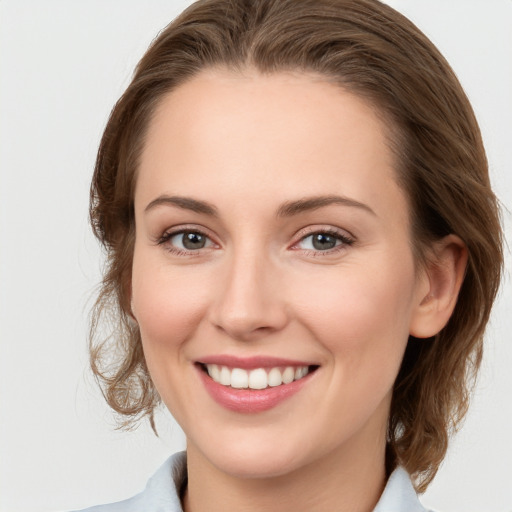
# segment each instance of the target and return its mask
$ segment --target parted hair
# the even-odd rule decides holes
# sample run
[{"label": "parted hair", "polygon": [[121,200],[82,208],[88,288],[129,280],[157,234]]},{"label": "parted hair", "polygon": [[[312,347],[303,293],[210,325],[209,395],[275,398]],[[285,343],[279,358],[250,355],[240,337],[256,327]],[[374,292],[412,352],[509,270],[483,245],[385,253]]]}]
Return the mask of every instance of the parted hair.
[{"label": "parted hair", "polygon": [[203,70],[221,67],[236,71],[251,68],[263,74],[285,71],[313,72],[366,100],[387,121],[389,145],[396,156],[396,179],[409,201],[412,243],[417,261],[422,264],[433,242],[449,234],[457,234],[467,246],[469,257],[465,277],[453,315],[442,331],[430,339],[410,338],[394,388],[387,433],[387,470],[399,464],[409,470],[420,493],[428,487],[446,453],[450,434],[457,429],[467,410],[470,393],[482,356],[484,330],[499,286],[502,264],[502,235],[497,201],[490,187],[486,157],[477,121],[467,98],[452,69],[430,40],[407,18],[376,0],[200,0],[189,7],[157,36],[137,66],[131,83],[113,108],[100,144],[91,187],[90,218],[94,232],[106,251],[106,264],[100,291],[91,316],[90,348],[91,366],[109,405],[116,411],[125,427],[147,416],[153,425],[153,412],[160,399],[152,383],[144,358],[139,330],[130,315],[131,272],[135,238],[134,195],[138,163],[149,122],[162,97]]}]

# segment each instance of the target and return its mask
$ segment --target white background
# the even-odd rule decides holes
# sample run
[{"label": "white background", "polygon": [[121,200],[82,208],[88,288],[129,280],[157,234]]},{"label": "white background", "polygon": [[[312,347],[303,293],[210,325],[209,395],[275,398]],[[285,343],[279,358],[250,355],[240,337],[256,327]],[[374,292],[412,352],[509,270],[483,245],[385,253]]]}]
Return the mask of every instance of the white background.
[{"label": "white background", "polygon": [[[164,412],[157,420],[163,435],[157,440],[146,425],[131,433],[114,432],[114,422],[88,372],[86,349],[87,316],[100,274],[101,254],[87,224],[88,189],[98,142],[111,107],[127,85],[134,66],[156,33],[190,2],[166,0],[144,2],[132,0],[45,1],[0,0],[0,465],[0,511],[25,512],[66,510],[128,497],[141,489],[149,475],[172,452],[184,446],[183,435]],[[476,109],[487,147],[493,183],[504,205],[512,206],[512,0],[389,0],[390,4],[409,16],[438,46],[452,64]],[[477,392],[464,428],[453,442],[446,461],[422,502],[443,512],[512,512],[512,342],[511,258],[508,253],[505,280],[488,335],[486,356]],[[507,236],[511,240],[511,213],[504,213]]]}]

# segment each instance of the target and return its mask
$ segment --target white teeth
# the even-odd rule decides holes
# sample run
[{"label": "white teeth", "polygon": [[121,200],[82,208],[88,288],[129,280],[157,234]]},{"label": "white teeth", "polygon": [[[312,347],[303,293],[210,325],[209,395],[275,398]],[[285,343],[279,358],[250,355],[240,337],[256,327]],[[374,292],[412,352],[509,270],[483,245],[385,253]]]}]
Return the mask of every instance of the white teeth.
[{"label": "white teeth", "polygon": [[305,376],[308,372],[308,368],[306,367],[300,367],[295,370],[295,380],[297,380]]},{"label": "white teeth", "polygon": [[268,385],[272,387],[274,387],[278,386],[282,384],[282,376],[281,371],[277,368],[272,368],[268,374]]},{"label": "white teeth", "polygon": [[292,383],[295,377],[295,372],[294,368],[290,367],[286,367],[282,375],[282,379],[284,384]]},{"label": "white teeth", "polygon": [[218,366],[216,365],[209,365],[208,368],[208,372],[209,374],[215,382],[220,382],[220,371]]},{"label": "white teeth", "polygon": [[249,387],[249,378],[248,373],[245,369],[234,368],[231,372],[231,387],[241,389]]},{"label": "white teeth", "polygon": [[249,378],[248,387],[252,389],[265,389],[268,385],[268,380],[266,371],[262,368],[258,369],[250,371]]},{"label": "white teeth", "polygon": [[246,388],[258,390],[290,383],[306,376],[309,372],[308,366],[294,367],[289,366],[283,369],[276,367],[267,370],[263,368],[259,368],[248,371],[244,369],[236,368],[231,369],[225,366],[219,366],[215,364],[207,364],[206,367],[208,373],[214,381],[223,385],[238,389],[246,389]]},{"label": "white teeth", "polygon": [[231,382],[231,373],[227,367],[222,367],[220,373],[220,384],[228,386],[230,386]]}]

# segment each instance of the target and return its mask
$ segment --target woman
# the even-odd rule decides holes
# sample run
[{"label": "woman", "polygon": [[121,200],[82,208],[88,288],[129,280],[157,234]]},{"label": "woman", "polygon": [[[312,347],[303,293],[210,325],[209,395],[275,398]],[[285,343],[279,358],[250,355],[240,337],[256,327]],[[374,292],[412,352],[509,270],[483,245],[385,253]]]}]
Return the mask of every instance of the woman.
[{"label": "woman", "polygon": [[[159,35],[139,64],[132,82],[113,110],[99,149],[91,196],[91,217],[96,234],[108,251],[108,265],[92,331],[104,315],[116,310],[120,324],[106,342],[92,337],[92,365],[110,405],[128,421],[151,415],[162,400],[187,435],[187,454],[176,455],[164,465],[141,495],[102,510],[185,510],[423,510],[413,491],[425,491],[446,453],[448,435],[466,414],[469,386],[482,356],[482,336],[500,280],[501,237],[496,200],[489,186],[484,149],[472,109],[448,64],[421,32],[398,13],[375,1],[264,0],[256,2],[213,0],[195,3]],[[106,357],[112,342],[117,343],[117,364]]]}]

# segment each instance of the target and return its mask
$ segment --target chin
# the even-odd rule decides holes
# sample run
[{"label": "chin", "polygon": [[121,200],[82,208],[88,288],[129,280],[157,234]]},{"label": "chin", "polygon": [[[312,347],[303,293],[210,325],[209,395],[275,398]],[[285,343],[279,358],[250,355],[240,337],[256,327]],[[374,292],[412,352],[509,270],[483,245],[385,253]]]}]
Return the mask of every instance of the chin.
[{"label": "chin", "polygon": [[217,466],[223,472],[237,478],[254,479],[277,478],[292,473],[300,467],[300,461],[293,457],[286,456],[278,457],[274,452],[272,455],[268,454],[262,455],[261,453],[248,456],[244,454],[234,454],[228,458],[221,460]]},{"label": "chin", "polygon": [[296,470],[306,463],[303,451],[292,447],[291,442],[288,446],[281,442],[257,442],[252,438],[245,441],[241,440],[230,444],[229,448],[219,442],[214,448],[210,447],[202,451],[202,455],[206,457],[212,465],[224,473],[233,477],[262,479],[283,476]]}]

